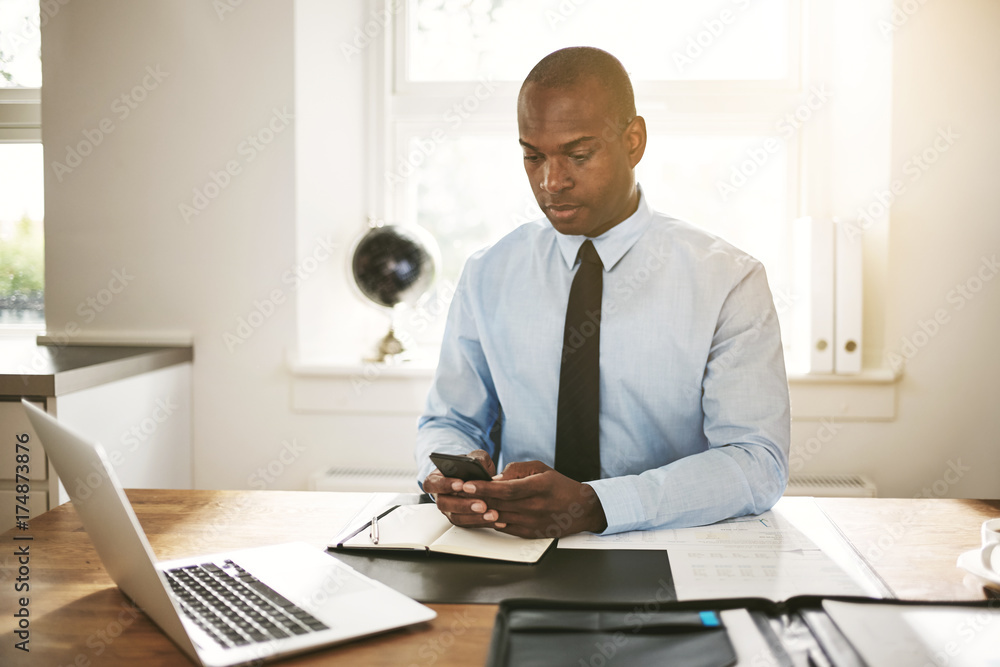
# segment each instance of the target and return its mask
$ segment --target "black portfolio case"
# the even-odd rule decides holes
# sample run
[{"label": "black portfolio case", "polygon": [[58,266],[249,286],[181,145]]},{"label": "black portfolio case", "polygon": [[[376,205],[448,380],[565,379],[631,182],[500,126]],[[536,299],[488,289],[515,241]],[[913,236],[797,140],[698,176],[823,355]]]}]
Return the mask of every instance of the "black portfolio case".
[{"label": "black portfolio case", "polygon": [[487,667],[622,667],[664,665],[675,667],[728,667],[737,663],[737,655],[720,611],[745,608],[775,660],[758,655],[740,665],[792,667],[831,665],[835,667],[865,667],[865,662],[822,607],[824,599],[878,605],[910,605],[928,607],[996,608],[989,601],[937,602],[908,601],[850,597],[799,596],[780,603],[760,598],[745,598],[675,602],[595,603],[556,602],[538,599],[509,599],[500,604],[493,631]]}]

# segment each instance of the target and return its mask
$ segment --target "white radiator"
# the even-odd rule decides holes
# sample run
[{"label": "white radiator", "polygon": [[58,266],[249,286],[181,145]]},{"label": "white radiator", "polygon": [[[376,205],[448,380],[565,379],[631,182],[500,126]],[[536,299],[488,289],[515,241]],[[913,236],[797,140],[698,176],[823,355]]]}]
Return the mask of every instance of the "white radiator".
[{"label": "white radiator", "polygon": [[322,491],[381,492],[420,493],[416,480],[416,469],[399,468],[401,469],[333,467],[310,476],[309,490]]},{"label": "white radiator", "polygon": [[791,475],[785,493],[789,496],[840,497],[877,497],[876,486],[872,481],[861,475],[850,474],[838,475],[832,474],[830,475]]}]

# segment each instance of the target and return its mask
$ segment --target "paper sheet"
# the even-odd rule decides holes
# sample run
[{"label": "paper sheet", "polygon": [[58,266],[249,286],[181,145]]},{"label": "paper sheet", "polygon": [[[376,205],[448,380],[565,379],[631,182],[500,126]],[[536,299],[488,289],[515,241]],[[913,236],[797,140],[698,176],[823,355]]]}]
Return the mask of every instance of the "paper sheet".
[{"label": "paper sheet", "polygon": [[946,665],[950,667],[997,667],[1000,663],[1000,609],[966,609],[955,607],[900,607],[857,604],[824,600],[823,607],[870,667],[895,667],[899,665]]},{"label": "paper sheet", "polygon": [[771,510],[760,515],[736,518],[705,526],[677,529],[657,529],[645,531],[633,531],[607,536],[602,536],[590,533],[583,533],[560,539],[559,548],[578,549],[667,549],[680,546],[731,548],[795,549],[817,548],[789,522]]},{"label": "paper sheet", "polygon": [[581,549],[665,549],[668,553],[677,597],[681,600],[694,599],[744,597],[764,597],[780,601],[800,594],[885,596],[889,593],[843,539],[811,498],[789,498],[781,500],[772,510],[757,516],[741,517],[706,526],[690,528],[635,531],[609,536],[581,534],[561,539],[558,548]]},{"label": "paper sheet", "polygon": [[786,551],[774,550],[738,550],[702,549],[694,547],[678,547],[667,550],[678,600],[744,597],[762,597],[778,601],[802,594],[829,595],[865,595],[863,591],[844,570],[818,549]]}]

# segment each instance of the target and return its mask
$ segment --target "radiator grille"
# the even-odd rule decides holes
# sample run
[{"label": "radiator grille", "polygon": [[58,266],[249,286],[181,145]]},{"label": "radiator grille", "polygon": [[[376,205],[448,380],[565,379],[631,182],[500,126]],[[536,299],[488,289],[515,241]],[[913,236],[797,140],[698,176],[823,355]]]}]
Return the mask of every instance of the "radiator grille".
[{"label": "radiator grille", "polygon": [[326,470],[313,474],[310,479],[310,490],[321,491],[383,492],[414,493],[421,491],[416,482],[416,469],[398,468],[391,469],[356,467],[332,467]]},{"label": "radiator grille", "polygon": [[877,490],[875,484],[867,478],[861,475],[852,474],[832,475],[791,475],[785,493],[790,496],[841,497],[877,497]]}]

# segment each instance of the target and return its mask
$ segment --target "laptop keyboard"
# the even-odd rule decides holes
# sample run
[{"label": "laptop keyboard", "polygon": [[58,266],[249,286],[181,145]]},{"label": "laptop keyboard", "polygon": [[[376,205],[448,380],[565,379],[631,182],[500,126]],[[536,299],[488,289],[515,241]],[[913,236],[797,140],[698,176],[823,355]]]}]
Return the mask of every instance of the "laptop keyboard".
[{"label": "laptop keyboard", "polygon": [[179,602],[183,613],[221,645],[228,648],[273,640],[327,629],[326,625],[269,587],[231,560],[225,560],[222,566],[212,563],[175,568],[165,572],[175,597]]}]

